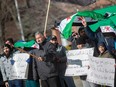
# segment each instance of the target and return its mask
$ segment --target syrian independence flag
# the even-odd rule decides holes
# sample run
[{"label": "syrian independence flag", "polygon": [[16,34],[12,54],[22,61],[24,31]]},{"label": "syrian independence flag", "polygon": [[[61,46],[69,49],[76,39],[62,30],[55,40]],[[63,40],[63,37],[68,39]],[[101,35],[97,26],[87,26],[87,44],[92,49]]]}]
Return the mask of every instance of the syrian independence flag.
[{"label": "syrian independence flag", "polygon": [[[73,26],[83,26],[82,23],[82,18],[80,16],[76,16],[76,17],[73,23]],[[97,23],[97,20],[95,20],[90,17],[84,17],[88,25],[92,24]]]},{"label": "syrian independence flag", "polygon": [[63,37],[67,39],[71,34],[72,32],[72,25],[74,20],[76,16],[76,14],[75,14],[71,16],[70,16],[65,19],[61,21],[60,25],[58,26],[58,30],[59,30]]},{"label": "syrian independence flag", "polygon": [[18,47],[25,48],[23,47],[31,48],[35,48],[39,49],[40,48],[39,45],[40,44],[38,44],[33,40],[32,40],[28,42],[23,41],[19,42],[16,42],[14,45],[14,47]]},{"label": "syrian independence flag", "polygon": [[[71,16],[66,18],[67,19],[62,20],[59,26],[58,25],[58,29],[64,38],[67,39],[69,38],[72,32],[72,25],[74,21],[77,16],[89,17],[96,20],[102,20],[104,18],[103,15],[92,11],[80,11],[82,12],[77,12],[77,13]],[[78,18],[80,22],[81,19],[82,18]]]},{"label": "syrian independence flag", "polygon": [[[116,5],[112,6],[111,6],[104,8],[92,11],[82,11],[78,12],[75,14],[67,18],[62,21],[61,22],[59,26],[58,25],[59,30],[65,39],[68,39],[70,36],[72,32],[72,29],[71,28],[74,20],[76,16],[79,16],[92,18],[92,20],[96,20],[97,22],[97,23],[90,25],[89,24],[90,29],[94,32],[96,32],[97,28],[98,30],[100,26],[105,26],[110,25],[115,31],[116,29],[116,20],[115,22],[116,18],[116,12],[115,8],[116,10]],[[112,14],[107,18],[104,17],[104,16],[106,12]]]},{"label": "syrian independence flag", "polygon": [[116,14],[115,14],[110,17],[103,20],[97,22],[97,23],[90,25],[89,24],[90,29],[94,32],[96,32],[97,29],[101,26],[109,26],[107,25],[111,26],[115,31],[116,29],[116,20],[115,22],[116,18]]},{"label": "syrian independence flag", "polygon": [[101,26],[100,28],[102,33],[111,33],[111,32],[116,34],[116,31],[110,26]]}]

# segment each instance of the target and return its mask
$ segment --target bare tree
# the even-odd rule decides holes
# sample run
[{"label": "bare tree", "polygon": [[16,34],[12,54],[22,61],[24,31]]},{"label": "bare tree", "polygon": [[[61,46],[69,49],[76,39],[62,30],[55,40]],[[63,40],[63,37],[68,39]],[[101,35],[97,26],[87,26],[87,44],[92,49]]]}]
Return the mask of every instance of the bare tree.
[{"label": "bare tree", "polygon": [[0,0],[0,47],[2,47],[4,43],[5,37],[5,23],[12,20],[16,21],[16,14],[15,16],[16,13],[14,7],[14,2],[11,0]]}]

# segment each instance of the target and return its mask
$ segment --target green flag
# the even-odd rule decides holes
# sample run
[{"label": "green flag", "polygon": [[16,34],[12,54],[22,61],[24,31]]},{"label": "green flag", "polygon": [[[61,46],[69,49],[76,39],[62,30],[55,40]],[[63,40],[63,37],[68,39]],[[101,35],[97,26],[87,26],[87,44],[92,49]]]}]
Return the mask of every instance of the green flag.
[{"label": "green flag", "polygon": [[60,26],[59,24],[58,29],[62,35],[65,39],[68,39],[72,32],[72,25],[74,20],[76,16],[76,14],[73,15],[68,17],[61,21]]},{"label": "green flag", "polygon": [[71,36],[72,30],[72,25],[75,18],[77,16],[90,17],[96,20],[102,20],[104,18],[103,15],[92,11],[81,11],[83,12],[80,11],[78,12],[77,13],[73,15],[68,17],[61,21],[60,26],[59,24],[58,28],[64,38],[67,38],[65,39],[69,38],[70,34]]},{"label": "green flag", "polygon": [[116,5],[112,6],[109,6],[105,8],[94,10],[94,12],[99,13],[105,15],[106,12],[109,13],[109,17],[104,19],[105,20],[100,20],[96,23],[91,25],[89,25],[90,29],[94,32],[101,26],[110,26],[114,29],[116,29],[115,26],[116,28]]},{"label": "green flag", "polygon": [[90,17],[93,19],[97,20],[101,20],[105,18],[104,17],[102,14],[94,12],[95,11],[79,11],[78,13],[77,11],[77,16]]},{"label": "green flag", "polygon": [[116,13],[116,5],[112,5],[114,6],[110,6],[103,8],[95,10],[94,11],[94,12],[99,13],[104,15],[106,12],[112,13]]},{"label": "green flag", "polygon": [[27,47],[30,48],[28,47],[34,48],[38,48],[39,50],[39,45],[33,40],[26,42],[25,41],[21,42],[16,42],[14,45],[14,47],[22,47],[20,48],[24,47],[22,48]]},{"label": "green flag", "polygon": [[[72,25],[75,18],[77,16],[89,17],[93,19],[98,21],[98,22],[92,25],[89,25],[90,29],[94,32],[101,26],[109,25],[112,26],[113,29],[116,25],[116,20],[115,22],[116,18],[115,14],[116,12],[116,5],[112,6],[111,6],[104,8],[92,11],[80,11],[75,14],[71,16],[66,18],[67,19],[62,20],[59,26],[58,27],[59,32],[60,31],[64,38],[67,38],[65,39],[69,38],[70,34],[71,36],[72,30]],[[109,18],[105,18],[104,16],[107,11],[109,14]]]},{"label": "green flag", "polygon": [[98,21],[97,23],[90,25],[89,24],[90,29],[94,32],[101,26],[108,26],[108,25],[112,27],[114,29],[116,29],[116,20],[115,22],[116,18],[116,14],[115,16],[113,16],[107,19],[101,20],[103,21]]}]

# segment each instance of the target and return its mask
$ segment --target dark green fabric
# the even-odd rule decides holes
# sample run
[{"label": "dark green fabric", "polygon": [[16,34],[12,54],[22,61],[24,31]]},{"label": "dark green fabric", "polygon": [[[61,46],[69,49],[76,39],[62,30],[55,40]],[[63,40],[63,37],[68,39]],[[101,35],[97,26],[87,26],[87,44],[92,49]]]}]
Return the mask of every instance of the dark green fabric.
[{"label": "dark green fabric", "polygon": [[77,16],[90,17],[96,20],[100,20],[104,19],[104,16],[102,14],[94,12],[95,11],[79,11],[78,13],[77,11]]},{"label": "dark green fabric", "polygon": [[35,44],[35,41],[33,40],[26,42],[16,42],[14,45],[14,47],[30,47]]}]

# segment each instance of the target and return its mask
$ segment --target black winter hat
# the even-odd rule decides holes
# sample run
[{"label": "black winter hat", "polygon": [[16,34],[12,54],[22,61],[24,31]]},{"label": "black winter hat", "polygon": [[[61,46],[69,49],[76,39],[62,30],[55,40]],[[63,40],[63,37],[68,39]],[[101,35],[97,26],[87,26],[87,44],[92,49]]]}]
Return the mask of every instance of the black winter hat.
[{"label": "black winter hat", "polygon": [[55,35],[54,36],[53,34],[50,38],[50,40],[55,40],[56,42],[57,38]]}]

